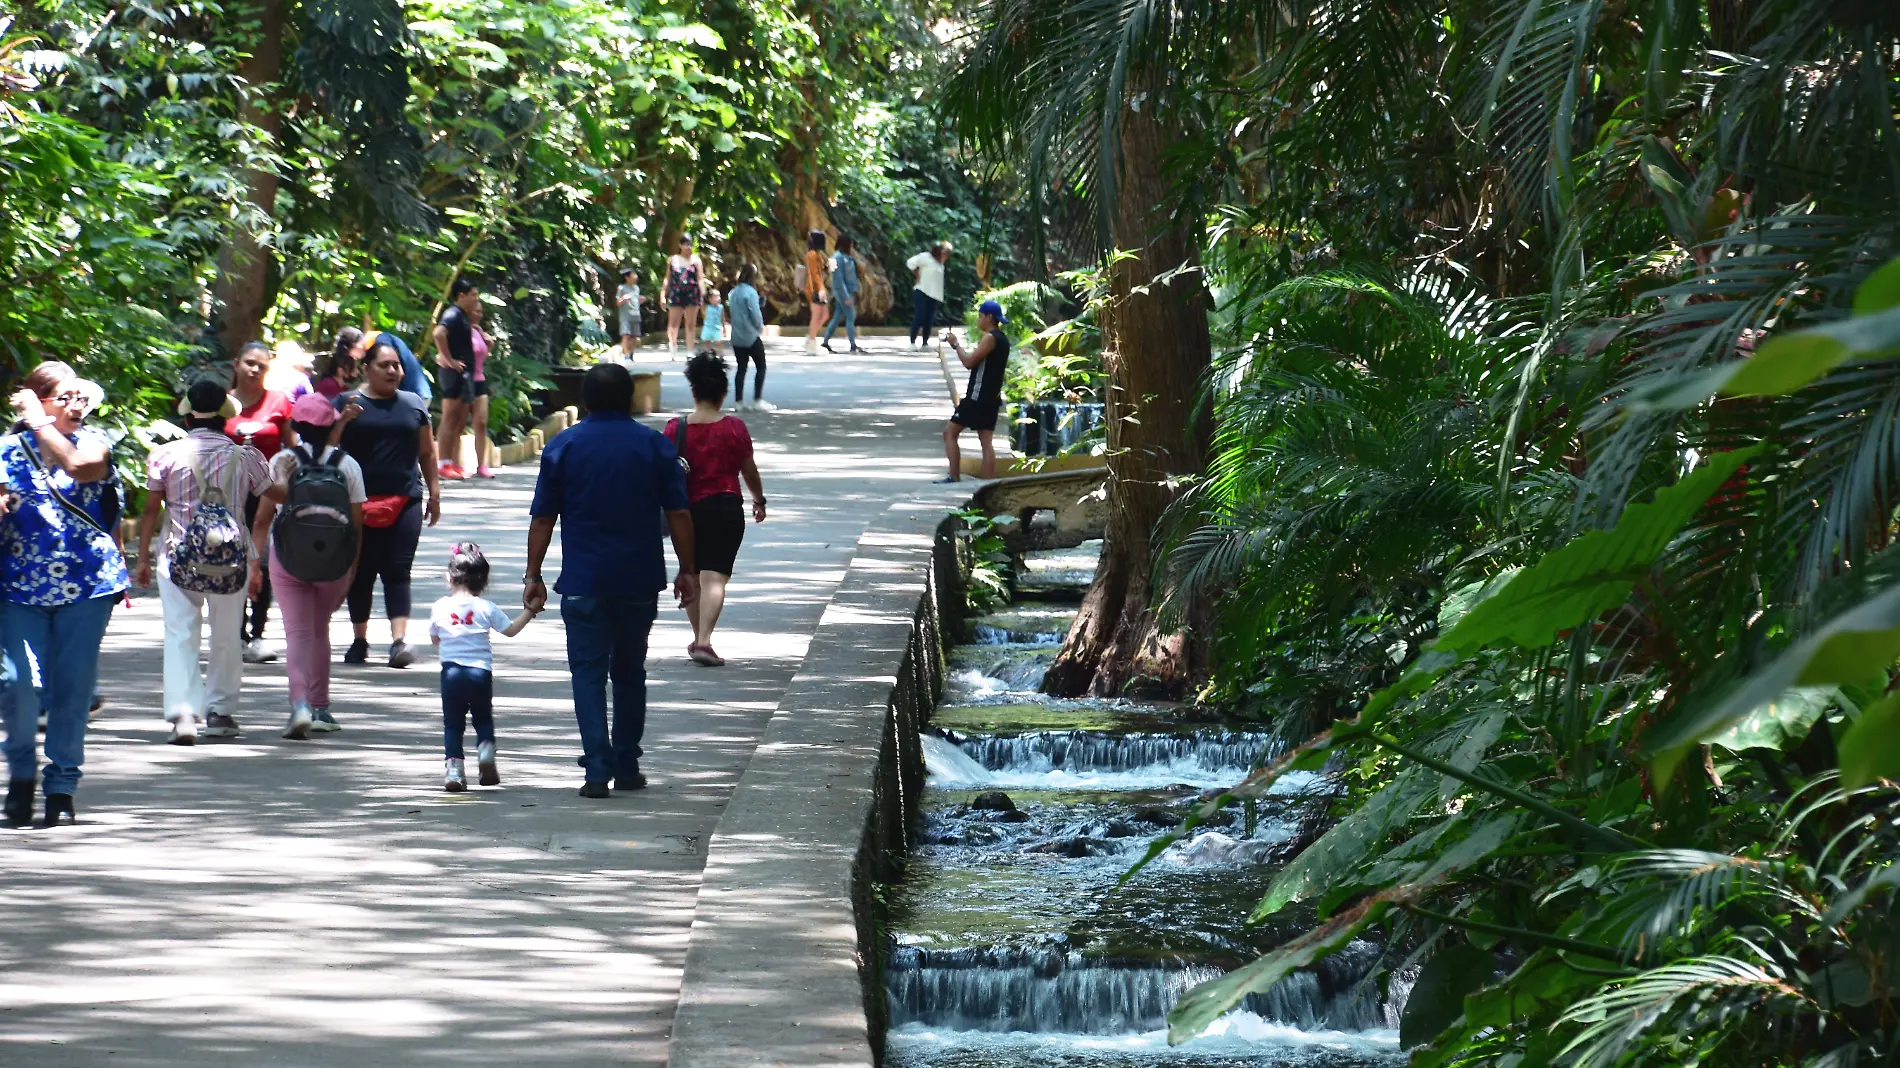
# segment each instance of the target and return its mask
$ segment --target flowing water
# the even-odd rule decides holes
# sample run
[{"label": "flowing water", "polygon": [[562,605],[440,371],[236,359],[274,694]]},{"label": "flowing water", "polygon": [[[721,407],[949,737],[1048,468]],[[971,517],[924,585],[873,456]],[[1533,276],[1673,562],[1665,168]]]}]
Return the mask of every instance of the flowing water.
[{"label": "flowing water", "polygon": [[1115,700],[1063,700],[1036,693],[1092,571],[1098,545],[1031,555],[1017,581],[1018,603],[968,623],[967,645],[951,650],[946,692],[922,740],[928,775],[921,833],[901,885],[891,888],[884,978],[891,1026],[886,1062],[899,1068],[1241,1068],[1245,1066],[1356,1068],[1399,1064],[1395,1027],[1406,984],[1385,981],[1380,947],[1362,941],[1250,998],[1201,1037],[1175,1047],[1166,1041],[1166,1016],[1183,992],[1307,930],[1315,917],[1298,909],[1250,928],[1245,918],[1333,785],[1320,775],[1291,774],[1248,810],[1229,809],[1168,848],[1132,878],[1123,878],[1156,837],[1181,824],[1209,791],[1231,785],[1273,754],[1265,734],[1241,724],[1190,721],[1191,710]]}]

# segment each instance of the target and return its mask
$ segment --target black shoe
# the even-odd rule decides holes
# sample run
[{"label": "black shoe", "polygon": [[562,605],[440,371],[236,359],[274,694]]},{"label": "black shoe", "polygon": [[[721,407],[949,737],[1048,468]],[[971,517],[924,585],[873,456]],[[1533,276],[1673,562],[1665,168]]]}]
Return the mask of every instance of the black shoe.
[{"label": "black shoe", "polygon": [[388,665],[392,668],[406,668],[415,662],[416,655],[410,644],[403,640],[395,640],[390,647]]},{"label": "black shoe", "polygon": [[836,353],[830,346],[828,340],[821,342],[821,347],[827,352]]},{"label": "black shoe", "polygon": [[350,645],[343,658],[343,664],[366,664],[369,651],[369,644],[366,638],[357,638]]},{"label": "black shoe", "polygon": [[853,354],[857,354],[861,353],[865,350],[853,344],[848,350],[848,353]]},{"label": "black shoe", "polygon": [[621,776],[616,778],[614,782],[614,790],[621,792],[628,792],[646,789],[648,784],[645,776],[641,773],[636,771],[629,776]]},{"label": "black shoe", "polygon": [[68,823],[76,823],[73,796],[69,794],[47,794],[45,801],[45,812],[41,827],[48,828],[58,826],[63,815]]},{"label": "black shoe", "polygon": [[31,820],[36,779],[9,781],[4,808],[4,818],[9,827],[25,827]]},{"label": "black shoe", "polygon": [[610,796],[608,783],[599,781],[586,781],[578,793],[580,797],[592,799],[604,799]]}]

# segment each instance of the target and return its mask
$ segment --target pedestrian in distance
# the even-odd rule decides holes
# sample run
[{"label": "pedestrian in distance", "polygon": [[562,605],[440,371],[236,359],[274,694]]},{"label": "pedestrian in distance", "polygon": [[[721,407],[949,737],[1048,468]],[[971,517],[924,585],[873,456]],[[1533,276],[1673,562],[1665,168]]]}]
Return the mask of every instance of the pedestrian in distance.
[{"label": "pedestrian in distance", "polygon": [[[254,543],[268,547],[268,574],[277,595],[286,638],[285,657],[290,708],[284,736],[293,739],[342,729],[332,712],[329,690],[331,664],[330,621],[350,587],[363,541],[363,511],[367,496],[362,468],[355,458],[328,442],[342,418],[329,399],[309,394],[293,404],[290,422],[295,441],[270,461],[271,489],[263,495],[252,529]],[[254,590],[263,582],[261,571],[252,580]]]},{"label": "pedestrian in distance", "polygon": [[757,410],[771,410],[771,406],[761,396],[766,373],[765,347],[763,340],[764,321],[761,299],[755,285],[759,272],[755,264],[747,263],[740,267],[737,282],[729,294],[728,301],[731,344],[735,360],[734,385],[735,400],[739,408],[746,409],[745,382],[748,360],[756,366],[751,408]]},{"label": "pedestrian in distance", "polygon": [[919,253],[910,258],[906,264],[913,272],[913,316],[909,334],[911,346],[920,348],[928,344],[940,308],[945,298],[945,266],[953,246],[947,241],[938,241],[928,251]]},{"label": "pedestrian in distance", "polygon": [[804,292],[809,310],[808,331],[806,353],[817,353],[820,325],[828,315],[825,285],[828,274],[826,248],[829,239],[823,230],[811,230],[808,235],[808,245],[802,266],[795,270],[795,284]]},{"label": "pedestrian in distance", "polygon": [[472,718],[477,739],[479,783],[485,786],[499,785],[493,712],[493,658],[490,631],[498,631],[509,638],[519,634],[541,609],[526,607],[512,618],[498,606],[482,597],[489,581],[490,565],[479,546],[471,542],[454,545],[446,571],[451,594],[436,601],[431,610],[430,635],[439,651],[444,732],[444,789],[452,793],[466,790],[464,736],[467,723]]},{"label": "pedestrian in distance", "polygon": [[705,318],[700,333],[701,345],[717,351],[726,340],[725,308],[720,291],[716,287],[709,287],[706,294],[704,312]]},{"label": "pedestrian in distance", "polygon": [[367,350],[363,331],[354,327],[344,327],[336,333],[332,351],[319,365],[313,387],[319,395],[332,399],[355,388],[360,374],[360,363]]},{"label": "pedestrian in distance", "polygon": [[854,251],[856,242],[847,235],[840,235],[830,265],[831,292],[833,309],[821,346],[831,353],[830,341],[841,323],[846,326],[849,342],[849,352],[856,353],[860,351],[856,338],[856,300],[860,286]]},{"label": "pedestrian in distance", "polygon": [[273,357],[263,385],[266,389],[283,394],[293,402],[298,398],[314,391],[313,372],[316,361],[314,357],[294,340],[286,339],[278,342],[273,351]]},{"label": "pedestrian in distance", "polygon": [[[221,381],[204,377],[192,383],[178,407],[188,434],[152,450],[148,458],[147,496],[138,531],[137,585],[149,588],[156,573],[164,622],[164,718],[171,723],[171,744],[194,745],[201,731],[206,737],[236,737],[241,730],[236,714],[240,699],[246,591],[261,560],[248,525],[242,518],[245,502],[264,493],[270,485],[267,463],[258,448],[233,441],[224,431],[240,407]],[[152,542],[161,512],[169,518],[155,568]],[[207,670],[200,672],[200,651],[204,650]]]},{"label": "pedestrian in distance", "polygon": [[488,452],[488,419],[490,407],[490,392],[486,374],[486,364],[491,352],[491,341],[482,326],[486,312],[485,306],[478,303],[473,311],[471,329],[473,397],[467,407],[468,420],[472,428],[476,462],[475,476],[479,478],[490,479],[496,477],[486,463]]},{"label": "pedestrian in distance", "polygon": [[476,377],[475,320],[481,297],[476,286],[467,278],[457,278],[450,287],[450,305],[442,311],[432,332],[436,355],[436,373],[442,399],[442,413],[437,437],[440,455],[437,466],[441,479],[460,480],[467,476],[459,461],[461,436],[468,423],[470,409],[478,396],[486,397],[487,384]]},{"label": "pedestrian in distance", "polygon": [[[223,432],[237,443],[256,447],[268,463],[285,444],[292,401],[288,395],[269,389],[266,384],[275,361],[271,348],[256,340],[244,346],[233,366],[231,392],[240,409],[237,415],[226,421]],[[273,591],[267,567],[257,569],[263,584],[250,594],[243,630],[243,658],[245,663],[265,663],[277,659],[277,650],[266,643],[265,632]],[[247,530],[253,526],[259,504],[259,497],[253,494],[244,501],[244,523]],[[262,542],[259,551],[268,551]]]},{"label": "pedestrian in distance", "polygon": [[690,347],[698,325],[700,311],[704,298],[704,270],[702,260],[696,253],[693,237],[683,234],[679,239],[676,253],[669,257],[665,298],[668,310],[668,355],[676,353],[681,342]]},{"label": "pedestrian in distance", "polygon": [[625,266],[621,271],[621,282],[616,291],[616,305],[618,316],[618,335],[623,356],[630,359],[638,347],[641,328],[640,293],[634,268]]},{"label": "pedestrian in distance", "polygon": [[381,340],[367,355],[362,386],[336,400],[343,428],[336,442],[360,463],[366,491],[360,560],[346,599],[355,637],[344,658],[346,664],[366,664],[369,656],[368,627],[376,584],[380,579],[391,636],[387,665],[403,669],[414,662],[415,654],[405,637],[412,605],[412,565],[422,526],[434,526],[441,514],[436,449],[426,402],[415,394],[399,389],[403,368],[396,348]]},{"label": "pedestrian in distance", "polygon": [[[662,543],[668,530],[679,566],[672,587],[681,606],[693,604],[698,594],[693,527],[684,478],[674,445],[663,435],[632,419],[633,381],[629,370],[619,364],[596,364],[582,379],[586,417],[551,441],[544,452],[532,504],[523,605],[539,611],[548,595],[541,569],[557,526],[561,532],[563,569],[555,588],[560,595],[584,773],[583,798],[608,798],[610,779],[617,790],[638,790],[647,786],[640,764],[646,701],[645,660],[659,592],[666,584]],[[608,681],[613,685],[611,730],[607,712]]]},{"label": "pedestrian in distance", "polygon": [[955,331],[946,330],[944,337],[953,347],[961,364],[971,372],[965,394],[945,426],[943,435],[949,469],[948,477],[937,481],[951,484],[961,480],[960,434],[967,429],[977,433],[982,455],[980,477],[990,479],[996,477],[993,433],[1001,410],[1001,395],[1010,345],[1009,339],[1000,327],[1008,321],[1000,304],[991,300],[982,302],[978,311],[978,328],[982,336],[973,350],[966,351]]},{"label": "pedestrian in distance", "polygon": [[697,353],[685,369],[695,404],[691,414],[671,420],[665,431],[684,463],[694,542],[693,556],[699,588],[698,598],[685,606],[695,635],[686,652],[691,660],[704,666],[721,666],[726,662],[712,647],[711,636],[721,614],[728,585],[746,527],[740,492],[741,476],[751,494],[753,522],[764,522],[767,502],[753,453],[753,444],[744,421],[721,411],[726,394],[726,365],[716,352]]},{"label": "pedestrian in distance", "polygon": [[[7,486],[6,517],[0,524],[0,556],[9,562],[0,579],[6,593],[0,623],[6,654],[0,665],[0,711],[4,712],[9,786],[3,812],[8,825],[22,826],[30,821],[36,780],[36,726],[42,706],[46,712],[43,827],[75,820],[74,796],[82,771],[88,714],[94,697],[99,649],[115,603],[129,584],[116,533],[122,504],[108,440],[101,431],[83,425],[85,415],[104,393],[60,361],[44,361],[29,371],[11,402],[18,418],[12,432],[0,438],[0,472]],[[37,690],[27,677],[29,655],[39,666],[42,684]]]}]

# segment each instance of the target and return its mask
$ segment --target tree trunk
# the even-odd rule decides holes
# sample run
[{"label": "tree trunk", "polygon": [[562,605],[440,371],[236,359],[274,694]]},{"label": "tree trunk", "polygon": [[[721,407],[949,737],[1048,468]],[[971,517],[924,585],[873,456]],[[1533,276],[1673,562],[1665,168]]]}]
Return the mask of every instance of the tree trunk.
[{"label": "tree trunk", "polygon": [[[248,171],[247,204],[266,221],[259,229],[241,222],[222,251],[214,291],[214,314],[218,336],[227,356],[234,356],[244,344],[262,338],[262,320],[268,309],[270,250],[260,238],[273,218],[279,176],[269,168]],[[261,132],[267,151],[275,152],[279,127],[279,110],[264,94],[281,79],[284,11],[283,0],[261,0],[254,10],[259,22],[257,43],[239,68],[248,90],[239,118]]]},{"label": "tree trunk", "polygon": [[[1188,633],[1162,631],[1155,625],[1154,536],[1157,523],[1176,494],[1177,479],[1200,472],[1206,461],[1208,422],[1197,409],[1201,377],[1211,358],[1206,298],[1195,241],[1183,226],[1163,215],[1170,190],[1159,166],[1170,135],[1150,111],[1125,110],[1112,229],[1114,246],[1140,254],[1111,266],[1111,300],[1104,316],[1104,361],[1110,384],[1106,404],[1110,513],[1096,578],[1042,686],[1050,694],[1178,696],[1203,671],[1201,647]],[[1188,267],[1164,283],[1155,276]],[[1131,86],[1127,97],[1139,100],[1139,91]]]}]

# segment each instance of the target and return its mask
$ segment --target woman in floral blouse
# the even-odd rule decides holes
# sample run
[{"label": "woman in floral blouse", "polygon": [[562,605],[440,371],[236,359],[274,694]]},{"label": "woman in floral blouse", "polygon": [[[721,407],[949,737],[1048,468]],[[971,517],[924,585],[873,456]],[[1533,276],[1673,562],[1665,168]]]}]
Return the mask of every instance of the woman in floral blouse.
[{"label": "woman in floral blouse", "polygon": [[[35,782],[35,729],[41,699],[46,704],[45,826],[74,818],[73,795],[81,775],[84,738],[101,643],[114,603],[130,583],[114,532],[120,509],[108,438],[81,424],[98,388],[82,380],[65,363],[50,361],[36,365],[10,400],[19,419],[12,433],[0,438],[0,472],[10,496],[7,514],[0,526],[0,564],[6,603],[0,608],[10,678],[19,680],[3,700],[9,785],[5,805],[6,822],[18,826],[30,820]],[[29,648],[40,667],[43,698],[25,681]]]}]

